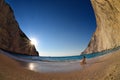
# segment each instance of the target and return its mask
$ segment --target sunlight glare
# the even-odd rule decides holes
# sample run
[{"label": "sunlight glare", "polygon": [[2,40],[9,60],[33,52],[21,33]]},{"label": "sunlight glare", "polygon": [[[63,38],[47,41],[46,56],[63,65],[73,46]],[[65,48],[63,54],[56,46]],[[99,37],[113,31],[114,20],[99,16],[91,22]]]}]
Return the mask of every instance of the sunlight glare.
[{"label": "sunlight glare", "polygon": [[30,70],[34,70],[35,69],[35,65],[33,63],[29,63],[28,67]]},{"label": "sunlight glare", "polygon": [[36,47],[37,43],[37,40],[34,38],[29,39],[31,40],[30,44],[33,45],[35,45]]}]

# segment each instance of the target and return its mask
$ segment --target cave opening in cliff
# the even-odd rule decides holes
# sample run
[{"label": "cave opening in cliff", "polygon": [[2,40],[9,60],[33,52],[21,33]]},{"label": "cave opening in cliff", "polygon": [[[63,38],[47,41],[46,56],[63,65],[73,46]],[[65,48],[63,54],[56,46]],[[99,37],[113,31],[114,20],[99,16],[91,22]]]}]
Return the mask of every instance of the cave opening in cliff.
[{"label": "cave opening in cliff", "polygon": [[15,17],[21,29],[28,37],[28,38],[33,37],[37,38],[37,43],[35,40],[31,43],[35,45],[37,44],[36,48],[38,51],[40,56],[65,56],[80,55],[81,52],[87,47],[88,43],[89,42],[92,35],[95,30],[96,26],[95,17],[92,6],[90,0],[83,1],[81,0],[39,0],[40,1],[30,0],[28,3],[28,0],[16,0],[10,1],[12,0],[6,0],[6,2],[10,4],[14,12]]}]

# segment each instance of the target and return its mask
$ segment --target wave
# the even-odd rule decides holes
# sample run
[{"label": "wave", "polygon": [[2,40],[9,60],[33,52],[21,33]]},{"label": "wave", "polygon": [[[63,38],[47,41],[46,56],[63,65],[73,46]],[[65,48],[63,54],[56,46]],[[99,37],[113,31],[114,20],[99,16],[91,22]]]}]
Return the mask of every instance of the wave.
[{"label": "wave", "polygon": [[86,56],[87,59],[89,59],[101,56],[112,52],[116,51],[120,49],[120,47],[118,47],[113,49],[102,51],[103,52],[98,52],[90,54],[84,54],[75,56],[71,56],[57,57],[49,57],[35,56],[31,56],[16,54],[14,54],[1,50],[0,51],[5,54],[17,60],[28,62],[40,62],[38,61],[47,62],[72,62],[70,63],[75,62],[79,62],[81,59],[82,61],[83,55]]}]

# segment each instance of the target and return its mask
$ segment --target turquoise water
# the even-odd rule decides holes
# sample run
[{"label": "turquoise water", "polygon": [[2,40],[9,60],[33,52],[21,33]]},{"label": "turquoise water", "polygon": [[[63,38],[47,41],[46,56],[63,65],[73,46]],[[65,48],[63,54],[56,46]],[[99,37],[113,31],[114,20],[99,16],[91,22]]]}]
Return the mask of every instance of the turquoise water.
[{"label": "turquoise water", "polygon": [[[102,56],[106,54],[110,54],[112,52],[116,51],[120,49],[120,47],[116,48],[109,50],[104,51],[90,54],[84,54],[85,57],[86,55],[86,58],[90,60],[87,60],[87,64],[83,66],[80,65],[80,60],[82,59],[83,55],[71,56],[57,57],[47,57],[35,56],[31,56],[16,54],[5,51],[0,49],[0,53],[2,53],[12,58],[17,61],[20,65],[27,69],[37,72],[44,72],[42,73],[49,72],[68,72],[73,71],[77,70],[75,71],[81,70],[87,67],[88,67],[93,64],[97,62],[95,61],[99,62],[97,60],[99,57],[100,56]],[[97,56],[98,58],[96,58]]]},{"label": "turquoise water", "polygon": [[87,59],[98,57],[103,55],[108,54],[115,51],[120,49],[120,47],[115,48],[113,49],[100,52],[98,52],[90,54],[85,54],[73,56],[69,56],[59,57],[48,57],[34,56],[30,56],[22,55],[14,54],[14,56],[21,58],[27,59],[35,61],[70,61],[81,60],[83,57],[83,55],[86,56]]}]

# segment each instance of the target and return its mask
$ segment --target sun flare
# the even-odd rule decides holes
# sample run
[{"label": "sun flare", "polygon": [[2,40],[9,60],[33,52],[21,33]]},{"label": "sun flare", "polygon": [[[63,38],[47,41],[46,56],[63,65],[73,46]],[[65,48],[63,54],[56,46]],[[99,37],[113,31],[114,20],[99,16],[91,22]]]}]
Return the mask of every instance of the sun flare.
[{"label": "sun flare", "polygon": [[37,40],[34,38],[29,39],[31,40],[30,43],[31,45],[35,45],[36,47],[37,43]]}]

